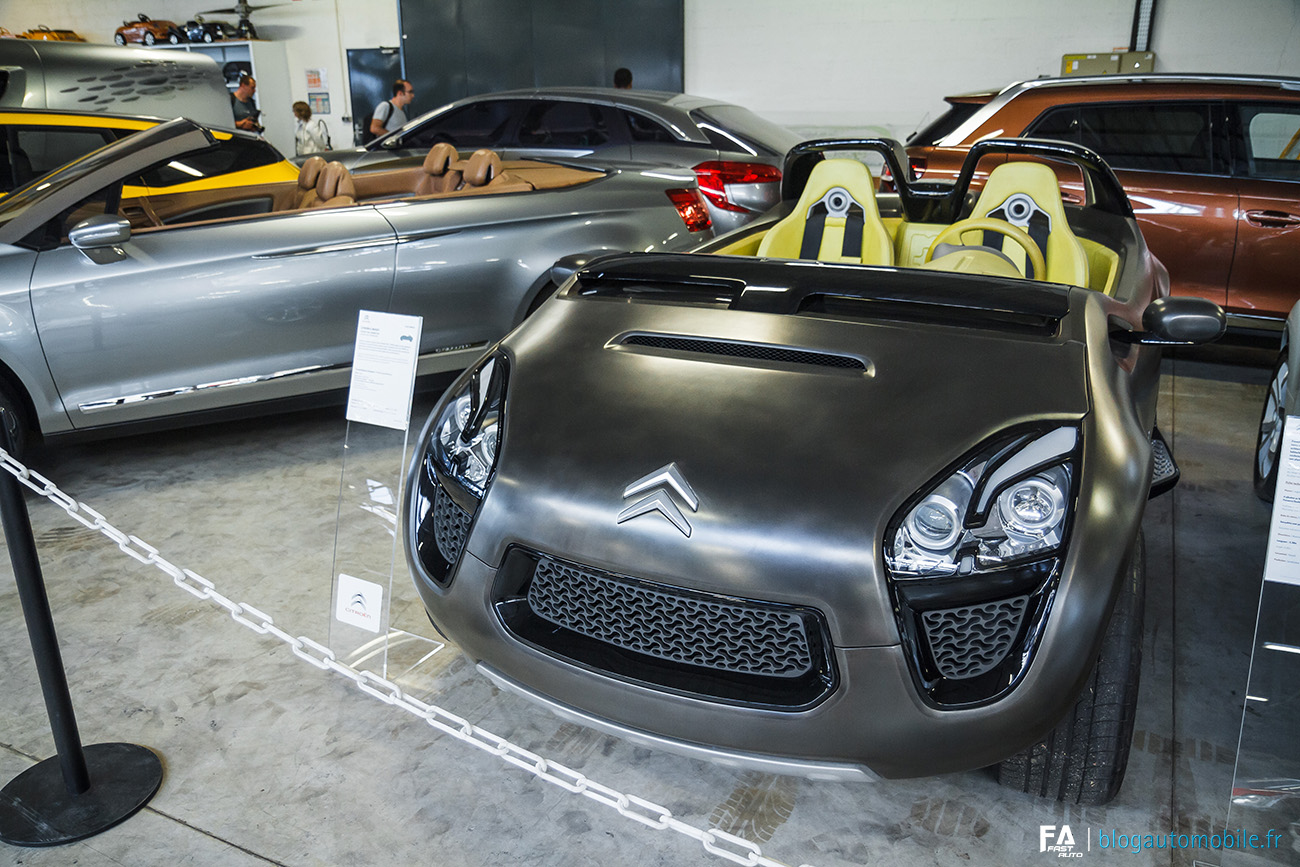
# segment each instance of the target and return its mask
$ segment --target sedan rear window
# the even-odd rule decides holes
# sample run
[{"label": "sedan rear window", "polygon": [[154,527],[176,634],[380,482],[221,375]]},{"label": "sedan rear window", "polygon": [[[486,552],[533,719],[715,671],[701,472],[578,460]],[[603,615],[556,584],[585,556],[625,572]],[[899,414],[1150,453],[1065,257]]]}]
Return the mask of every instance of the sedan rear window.
[{"label": "sedan rear window", "polygon": [[782,156],[802,140],[800,136],[777,124],[773,123],[742,107],[731,105],[712,105],[704,109],[698,109],[691,112],[691,116],[708,137],[711,143],[720,150],[745,152],[751,155]]}]

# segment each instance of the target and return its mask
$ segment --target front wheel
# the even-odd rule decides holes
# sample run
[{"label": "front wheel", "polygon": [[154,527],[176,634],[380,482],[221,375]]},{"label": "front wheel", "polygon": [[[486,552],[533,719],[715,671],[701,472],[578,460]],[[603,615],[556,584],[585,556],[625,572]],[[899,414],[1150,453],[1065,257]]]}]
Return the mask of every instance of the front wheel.
[{"label": "front wheel", "polygon": [[[9,432],[9,441],[13,443],[12,457],[23,461],[31,438],[26,419],[20,410],[18,402],[13,397],[7,388],[0,387],[0,414],[6,422]],[[3,447],[4,439],[0,436],[0,447]]]},{"label": "front wheel", "polygon": [[181,38],[175,33],[171,33],[168,38],[169,44],[179,44]]},{"label": "front wheel", "polygon": [[1289,373],[1287,352],[1284,348],[1275,366],[1267,391],[1259,425],[1254,464],[1254,486],[1257,496],[1268,502],[1273,501],[1278,475],[1280,447],[1285,424]]},{"label": "front wheel", "polygon": [[1118,793],[1127,767],[1135,719],[1140,671],[1145,575],[1145,552],[1143,536],[1139,534],[1094,667],[1089,679],[1070,713],[1038,743],[997,765],[998,782],[1007,787],[1061,801],[1089,805],[1107,804]]}]

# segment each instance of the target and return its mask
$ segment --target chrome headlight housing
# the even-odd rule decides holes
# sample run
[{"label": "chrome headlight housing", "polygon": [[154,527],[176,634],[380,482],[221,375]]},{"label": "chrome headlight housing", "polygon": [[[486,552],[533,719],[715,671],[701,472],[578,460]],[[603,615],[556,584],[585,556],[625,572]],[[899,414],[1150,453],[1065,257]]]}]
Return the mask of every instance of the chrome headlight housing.
[{"label": "chrome headlight housing", "polygon": [[1061,426],[1052,430],[1007,436],[980,451],[918,498],[894,524],[885,544],[885,558],[892,577],[902,579],[985,573],[1057,552],[1063,544],[1073,507],[1072,489],[1079,433],[1075,426]]},{"label": "chrome headlight housing", "polygon": [[505,368],[501,360],[494,355],[471,375],[468,382],[443,406],[431,431],[430,449],[437,468],[446,476],[459,485],[476,500],[482,500],[496,466],[503,416]]}]

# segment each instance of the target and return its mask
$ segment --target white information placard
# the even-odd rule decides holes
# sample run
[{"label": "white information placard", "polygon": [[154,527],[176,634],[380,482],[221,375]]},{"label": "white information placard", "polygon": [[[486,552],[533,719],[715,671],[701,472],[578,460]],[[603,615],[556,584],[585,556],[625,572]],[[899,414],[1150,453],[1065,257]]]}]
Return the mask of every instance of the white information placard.
[{"label": "white information placard", "polygon": [[359,316],[346,417],[350,421],[365,423],[404,431],[409,423],[422,327],[422,317],[361,310]]},{"label": "white information placard", "polygon": [[1285,423],[1282,441],[1277,459],[1279,466],[1264,574],[1264,580],[1269,581],[1300,585],[1300,420],[1288,416]]},{"label": "white information placard", "polygon": [[337,595],[335,603],[335,617],[338,621],[365,629],[374,633],[379,633],[381,626],[384,589],[380,584],[364,580],[345,573],[340,573],[337,584]]}]

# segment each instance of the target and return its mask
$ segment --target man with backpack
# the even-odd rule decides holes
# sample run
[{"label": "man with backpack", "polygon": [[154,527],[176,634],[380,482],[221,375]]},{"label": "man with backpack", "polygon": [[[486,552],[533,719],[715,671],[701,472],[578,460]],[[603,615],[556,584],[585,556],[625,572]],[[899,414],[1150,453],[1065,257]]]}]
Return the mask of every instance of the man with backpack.
[{"label": "man with backpack", "polygon": [[367,142],[401,127],[407,120],[405,109],[413,99],[414,92],[409,80],[399,79],[394,82],[392,98],[381,103],[374,109],[369,122],[366,139]]}]

